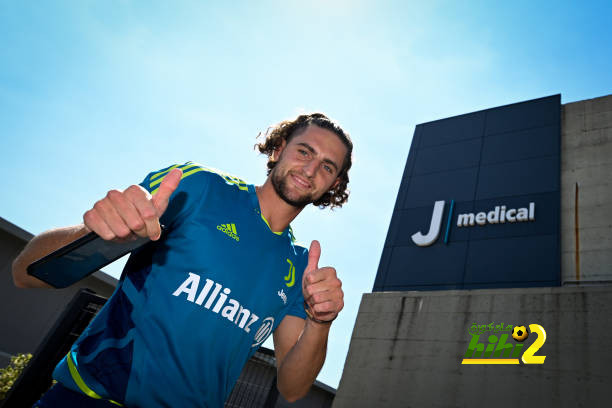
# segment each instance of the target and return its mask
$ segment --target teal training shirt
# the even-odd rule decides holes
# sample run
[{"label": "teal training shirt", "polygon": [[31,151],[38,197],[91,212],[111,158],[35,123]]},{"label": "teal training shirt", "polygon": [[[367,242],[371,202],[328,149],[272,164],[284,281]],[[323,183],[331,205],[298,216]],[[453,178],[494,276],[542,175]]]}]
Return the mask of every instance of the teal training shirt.
[{"label": "teal training shirt", "polygon": [[125,277],[106,304],[75,343],[69,355],[60,362],[54,372],[54,378],[71,389],[136,407],[221,407],[231,391],[244,365],[287,314],[305,318],[301,282],[307,262],[307,249],[296,243],[290,227],[279,233],[272,232],[261,213],[254,187],[232,176],[189,162],[149,174],[141,185],[154,194],[164,176],[174,167],[183,168],[183,177],[160,220],[167,227],[161,239],[150,243],[132,253],[125,267]]}]

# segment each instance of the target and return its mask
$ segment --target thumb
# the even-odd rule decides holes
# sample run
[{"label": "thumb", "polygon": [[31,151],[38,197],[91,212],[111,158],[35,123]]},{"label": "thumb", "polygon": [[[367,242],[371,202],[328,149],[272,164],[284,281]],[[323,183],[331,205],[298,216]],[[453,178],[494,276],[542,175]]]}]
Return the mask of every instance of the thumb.
[{"label": "thumb", "polygon": [[318,268],[318,263],[321,253],[321,249],[320,244],[317,240],[313,240],[310,247],[308,257],[308,262],[304,274],[304,276]]},{"label": "thumb", "polygon": [[159,217],[163,214],[167,208],[170,197],[177,188],[182,177],[182,169],[175,168],[168,173],[163,179],[157,191],[152,198],[152,202],[156,209]]}]

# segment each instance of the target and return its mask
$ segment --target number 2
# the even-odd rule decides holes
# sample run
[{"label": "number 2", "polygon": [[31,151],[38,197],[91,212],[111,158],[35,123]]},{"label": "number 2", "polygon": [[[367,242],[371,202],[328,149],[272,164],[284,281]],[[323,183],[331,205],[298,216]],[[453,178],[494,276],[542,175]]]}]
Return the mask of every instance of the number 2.
[{"label": "number 2", "polygon": [[524,352],[522,356],[522,360],[524,364],[543,364],[546,356],[534,356],[535,352],[536,352],[542,347],[546,340],[546,333],[543,327],[537,324],[530,324],[529,328],[532,334],[535,332],[538,336],[532,345]]}]

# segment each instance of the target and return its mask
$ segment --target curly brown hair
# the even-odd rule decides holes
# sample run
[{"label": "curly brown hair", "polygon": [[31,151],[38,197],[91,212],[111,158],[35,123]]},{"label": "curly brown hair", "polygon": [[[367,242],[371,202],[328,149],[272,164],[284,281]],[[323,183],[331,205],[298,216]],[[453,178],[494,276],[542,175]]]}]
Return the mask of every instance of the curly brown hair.
[{"label": "curly brown hair", "polygon": [[329,206],[331,208],[340,207],[348,201],[349,191],[347,188],[349,181],[348,172],[352,164],[352,155],[353,145],[349,135],[335,122],[331,120],[325,115],[321,113],[313,113],[309,114],[299,115],[296,119],[283,121],[275,125],[268,128],[266,132],[260,132],[258,138],[262,136],[265,138],[264,142],[255,144],[255,148],[261,153],[267,155],[269,159],[267,163],[267,174],[268,176],[277,163],[272,158],[273,153],[281,146],[283,141],[289,143],[292,138],[302,133],[311,125],[315,125],[319,127],[330,131],[337,135],[347,148],[347,152],[341,169],[338,174],[340,181],[337,186],[325,193],[317,200],[312,203],[322,209]]}]

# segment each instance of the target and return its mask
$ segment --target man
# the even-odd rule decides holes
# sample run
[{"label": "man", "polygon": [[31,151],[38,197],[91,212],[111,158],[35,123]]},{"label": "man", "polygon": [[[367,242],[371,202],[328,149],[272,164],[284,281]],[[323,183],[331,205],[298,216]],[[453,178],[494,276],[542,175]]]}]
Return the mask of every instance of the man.
[{"label": "man", "polygon": [[323,207],[340,206],[347,201],[348,172],[351,166],[352,144],[348,135],[323,114],[315,113],[280,123],[265,134],[265,141],[256,147],[268,156],[268,178],[262,186],[249,185],[234,177],[191,163],[150,173],[140,185],[131,186],[122,192],[112,190],[85,213],[81,225],[48,231],[34,238],[13,263],[14,282],[20,287],[45,287],[44,283],[26,274],[26,265],[92,230],[106,240],[125,240],[135,236],[148,237],[153,241],[133,252],[126,265],[125,277],[106,304],[53,372],[59,382],[39,402],[40,407],[81,405],[96,406],[188,407],[221,406],[229,394],[245,363],[272,331],[277,364],[277,386],[282,395],[291,402],[307,393],[323,364],[330,325],[343,307],[343,293],[334,268],[319,268],[320,245],[313,240],[309,251],[296,244],[289,223],[310,203]]}]

